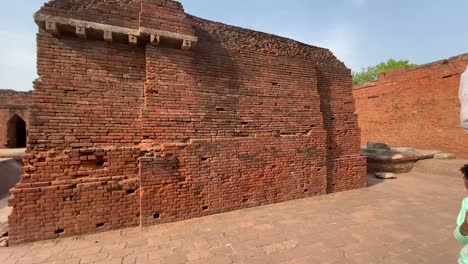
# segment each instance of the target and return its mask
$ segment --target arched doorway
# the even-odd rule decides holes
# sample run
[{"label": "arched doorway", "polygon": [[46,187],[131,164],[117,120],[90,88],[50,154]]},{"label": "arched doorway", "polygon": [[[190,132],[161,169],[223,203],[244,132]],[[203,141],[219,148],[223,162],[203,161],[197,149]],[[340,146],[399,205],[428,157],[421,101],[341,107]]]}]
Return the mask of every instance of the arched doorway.
[{"label": "arched doorway", "polygon": [[15,114],[7,123],[7,147],[10,148],[25,148],[26,146],[27,139],[26,128],[26,124],[24,120],[19,116]]}]

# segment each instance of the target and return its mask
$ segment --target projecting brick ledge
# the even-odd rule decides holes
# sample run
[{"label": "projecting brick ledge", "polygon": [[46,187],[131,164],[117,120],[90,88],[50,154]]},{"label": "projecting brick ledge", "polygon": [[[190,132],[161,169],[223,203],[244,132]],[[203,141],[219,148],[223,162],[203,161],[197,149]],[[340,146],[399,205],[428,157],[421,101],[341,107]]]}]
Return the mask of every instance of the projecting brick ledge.
[{"label": "projecting brick ledge", "polygon": [[143,27],[140,27],[139,30],[93,22],[44,14],[36,13],[34,17],[37,24],[53,35],[57,36],[61,35],[61,31],[65,31],[72,27],[75,29],[75,33],[78,38],[85,39],[89,37],[88,31],[94,31],[99,33],[100,37],[97,37],[111,43],[114,35],[125,35],[128,39],[128,43],[132,45],[142,42],[147,44],[149,35],[152,44],[159,45],[161,40],[176,40],[182,42],[181,49],[187,50],[195,46],[199,39],[195,36],[162,30]]}]

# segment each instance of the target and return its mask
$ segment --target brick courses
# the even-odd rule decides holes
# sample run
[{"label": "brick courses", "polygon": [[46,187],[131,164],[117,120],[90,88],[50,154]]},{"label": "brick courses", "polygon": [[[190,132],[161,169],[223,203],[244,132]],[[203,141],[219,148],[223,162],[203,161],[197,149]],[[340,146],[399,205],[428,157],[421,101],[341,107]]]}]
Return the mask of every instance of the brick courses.
[{"label": "brick courses", "polygon": [[[172,1],[51,1],[39,13],[120,26],[130,25],[126,11],[128,5],[141,7],[140,21],[131,28],[149,27],[149,32],[167,31],[172,39],[151,44],[146,33],[137,36],[137,45],[105,42],[91,34],[84,40],[65,33],[66,27],[62,25],[60,37],[49,34],[41,21],[38,36],[38,70],[41,77],[35,82],[34,103],[31,118],[30,138],[21,182],[13,189],[10,201],[13,211],[9,219],[11,243],[16,243],[141,225],[145,226],[316,195],[365,187],[365,160],[360,154],[360,136],[352,95],[350,71],[326,49],[306,45],[288,39],[208,21],[185,14],[181,5]],[[92,10],[99,10],[111,2],[119,2],[108,11],[114,19],[93,15]],[[183,47],[173,44],[178,41],[185,43],[186,37],[197,44]]]},{"label": "brick courses", "polygon": [[359,115],[359,124],[362,130],[362,143],[364,144],[369,141],[376,141],[385,142],[391,145],[446,151],[455,153],[461,158],[468,158],[468,152],[465,147],[468,143],[468,137],[460,126],[460,103],[458,97],[458,93],[461,75],[464,71],[468,62],[468,54],[462,55],[420,66],[414,69],[408,70],[403,69],[383,74],[377,82],[354,87],[353,93],[356,100],[356,108]]}]

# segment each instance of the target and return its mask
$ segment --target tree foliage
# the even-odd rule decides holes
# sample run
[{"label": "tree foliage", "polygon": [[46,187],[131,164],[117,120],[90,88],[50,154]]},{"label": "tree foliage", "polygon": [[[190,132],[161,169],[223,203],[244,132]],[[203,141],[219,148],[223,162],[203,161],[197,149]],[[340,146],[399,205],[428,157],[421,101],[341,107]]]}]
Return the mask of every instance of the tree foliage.
[{"label": "tree foliage", "polygon": [[379,74],[382,73],[402,68],[413,68],[417,66],[416,64],[412,64],[407,60],[401,60],[397,61],[393,59],[391,59],[386,62],[383,62],[377,65],[372,67],[364,68],[359,72],[353,72],[353,85],[360,85],[369,82],[378,80]]}]

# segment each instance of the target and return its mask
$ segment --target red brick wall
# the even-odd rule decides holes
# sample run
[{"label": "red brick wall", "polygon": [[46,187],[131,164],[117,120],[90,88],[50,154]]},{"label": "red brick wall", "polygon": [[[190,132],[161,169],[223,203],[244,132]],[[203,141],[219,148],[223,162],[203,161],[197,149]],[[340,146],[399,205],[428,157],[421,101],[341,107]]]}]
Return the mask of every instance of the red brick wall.
[{"label": "red brick wall", "polygon": [[190,22],[187,18],[181,3],[169,0],[132,0],[128,1],[116,0],[107,0],[103,1],[87,0],[76,1],[66,0],[52,1],[47,3],[41,8],[40,13],[50,15],[81,20],[128,28],[135,29],[139,29],[139,27],[143,27],[190,35],[193,35],[193,30]]},{"label": "red brick wall", "polygon": [[143,118],[143,136],[151,139],[158,143],[172,142],[177,141],[182,142],[191,139],[209,139],[215,137],[246,137],[263,134],[274,135],[292,135],[305,134],[314,129],[323,130],[320,100],[317,91],[316,71],[314,65],[304,61],[282,58],[275,58],[250,52],[238,52],[221,48],[208,50],[201,48],[189,53],[180,50],[159,48],[148,46],[146,51],[147,59],[147,73],[145,110]]},{"label": "red brick wall", "polygon": [[7,124],[10,119],[16,115],[22,118],[26,123],[29,128],[29,107],[31,103],[32,99],[32,92],[19,92],[11,90],[0,90],[0,148],[6,148],[8,143],[8,129]]},{"label": "red brick wall", "polygon": [[468,55],[456,57],[421,66],[415,69],[390,72],[382,76],[379,81],[354,88],[353,93],[356,99],[356,108],[359,115],[359,124],[362,130],[362,143],[364,144],[368,141],[379,141],[388,143],[395,146],[403,146],[452,152],[463,158],[468,158],[468,152],[465,146],[468,145],[468,136],[460,126],[460,106],[458,95],[461,74],[465,69],[468,62]]},{"label": "red brick wall", "polygon": [[[38,72],[42,77],[35,82],[34,101],[31,117],[29,154],[24,159],[24,173],[19,184],[12,191],[11,204],[18,205],[9,217],[11,241],[35,240],[133,226],[139,224],[139,194],[138,165],[140,134],[140,111],[143,101],[143,87],[145,76],[145,64],[144,49],[120,44],[110,44],[100,41],[78,41],[74,39],[58,39],[41,30],[37,37],[38,49]],[[132,193],[126,192],[129,188],[136,191]]]},{"label": "red brick wall", "polygon": [[[195,48],[187,51],[166,47],[120,45],[66,37],[56,38],[41,29],[38,35],[38,63],[41,79],[36,81],[29,148],[21,181],[12,191],[9,235],[12,243],[172,221],[303,197],[365,187],[365,162],[360,153],[359,131],[352,96],[350,71],[327,50],[302,44],[283,38],[189,17],[192,28],[199,40]],[[175,5],[174,18],[179,14],[181,6]]]},{"label": "red brick wall", "polygon": [[147,46],[147,81],[145,87],[145,108],[143,112],[142,132],[145,143],[153,145],[166,144],[154,157],[144,158],[140,164],[142,194],[142,225],[165,222],[301,197],[326,193],[325,134],[323,127],[314,65],[305,61],[269,56],[246,51],[238,52],[220,47],[204,49],[204,43],[200,43],[195,51],[187,53],[179,50]]},{"label": "red brick wall", "polygon": [[37,36],[38,54],[38,74],[42,77],[35,82],[34,103],[31,120],[35,122],[30,132],[30,139],[31,149],[45,151],[55,148],[63,149],[70,148],[106,146],[110,144],[114,146],[134,146],[140,142],[140,109],[143,103],[143,88],[145,77],[145,53],[144,48],[118,44],[108,44],[101,41],[79,41],[75,39],[67,38],[57,39],[45,32],[41,31]]},{"label": "red brick wall", "polygon": [[183,146],[167,146],[154,157],[145,157],[141,159],[140,170],[142,192],[141,203],[142,225],[173,221],[247,207],[255,206],[326,193],[326,176],[324,140],[324,133],[316,133],[314,137],[304,135],[279,137],[273,137],[261,134],[257,137],[237,138],[222,138],[211,140],[197,140]]},{"label": "red brick wall", "polygon": [[141,3],[140,26],[143,27],[178,33],[190,35],[194,35],[192,25],[190,20],[188,20],[181,3],[175,1],[159,0],[142,0]]},{"label": "red brick wall", "polygon": [[318,89],[320,97],[320,107],[323,117],[324,127],[327,133],[326,145],[327,147],[327,192],[335,192],[359,188],[366,186],[367,178],[362,176],[366,170],[365,162],[364,158],[360,156],[360,130],[357,124],[358,117],[354,112],[354,101],[351,88],[352,82],[351,75],[349,70],[338,70],[332,67],[318,66]]},{"label": "red brick wall", "polygon": [[139,148],[111,148],[100,148],[80,149],[64,151],[35,152],[24,157],[24,173],[21,177],[21,181],[10,191],[12,196],[9,202],[16,206],[9,218],[9,235],[14,243],[24,241],[49,239],[61,236],[66,236],[129,227],[138,225],[140,220],[138,165]]}]

